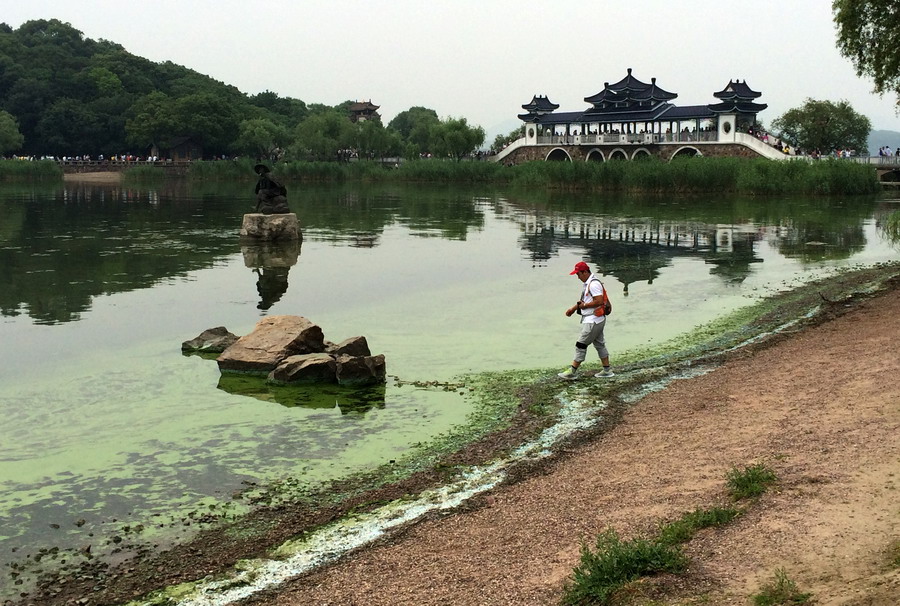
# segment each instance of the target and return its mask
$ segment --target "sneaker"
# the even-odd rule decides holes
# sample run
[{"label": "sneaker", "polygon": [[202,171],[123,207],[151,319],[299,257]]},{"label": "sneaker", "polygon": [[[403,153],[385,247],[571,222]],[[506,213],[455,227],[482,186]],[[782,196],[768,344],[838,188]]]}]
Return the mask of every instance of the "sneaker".
[{"label": "sneaker", "polygon": [[614,377],[615,373],[610,369],[603,369],[595,374],[596,377]]},{"label": "sneaker", "polygon": [[557,374],[557,376],[563,379],[572,380],[576,379],[576,372],[570,367],[564,371]]}]

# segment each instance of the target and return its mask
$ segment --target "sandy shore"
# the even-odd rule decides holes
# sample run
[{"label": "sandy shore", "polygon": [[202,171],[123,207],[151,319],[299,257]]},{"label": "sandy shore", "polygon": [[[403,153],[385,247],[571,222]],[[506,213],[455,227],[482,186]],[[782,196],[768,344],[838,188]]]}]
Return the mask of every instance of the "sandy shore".
[{"label": "sandy shore", "polygon": [[896,290],[863,303],[842,316],[725,365],[704,376],[678,382],[636,404],[617,427],[593,440],[576,446],[541,474],[493,491],[468,510],[418,524],[399,537],[361,551],[251,603],[271,605],[558,605],[565,581],[577,564],[582,539],[592,544],[598,534],[611,527],[624,537],[648,536],[656,526],[697,508],[730,503],[724,487],[727,472],[761,462],[776,472],[780,482],[728,527],[706,530],[685,546],[691,562],[687,575],[643,580],[629,589],[633,604],[675,605],[706,604],[744,606],[781,567],[802,591],[812,593],[817,605],[898,605],[900,598],[900,305]]},{"label": "sandy shore", "polygon": [[116,184],[121,182],[122,178],[122,173],[117,171],[106,171],[103,172],[66,173],[63,177],[65,182],[85,183],[106,184]]}]

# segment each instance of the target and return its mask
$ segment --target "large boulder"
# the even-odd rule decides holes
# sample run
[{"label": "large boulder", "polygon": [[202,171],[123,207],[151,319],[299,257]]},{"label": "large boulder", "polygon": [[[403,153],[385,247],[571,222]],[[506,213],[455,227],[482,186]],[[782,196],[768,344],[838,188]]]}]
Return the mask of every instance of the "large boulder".
[{"label": "large boulder", "polygon": [[324,352],[291,356],[285,359],[273,370],[268,374],[268,382],[277,384],[290,383],[320,382],[334,383],[336,379],[336,362],[334,358]]},{"label": "large boulder", "polygon": [[341,355],[336,358],[336,375],[338,383],[342,385],[365,385],[381,383],[385,382],[386,372],[385,358],[383,354],[373,356],[357,356]]},{"label": "large boulder", "polygon": [[231,372],[261,374],[267,374],[276,368],[281,361],[291,356],[312,353],[320,353],[324,351],[324,335],[320,327],[302,316],[268,316],[258,321],[252,333],[240,338],[216,359],[221,372]]},{"label": "large boulder", "polygon": [[187,352],[210,353],[220,353],[229,347],[239,339],[239,337],[230,332],[224,327],[215,327],[204,331],[199,335],[193,339],[182,343],[182,351]]},{"label": "large boulder", "polygon": [[347,339],[338,344],[335,344],[326,342],[325,352],[330,354],[336,357],[341,355],[360,356],[370,356],[371,352],[364,336],[355,336]]},{"label": "large boulder", "polygon": [[281,240],[299,240],[301,236],[298,218],[295,213],[276,214],[248,213],[243,216],[240,236],[247,241],[262,240],[268,241]]}]

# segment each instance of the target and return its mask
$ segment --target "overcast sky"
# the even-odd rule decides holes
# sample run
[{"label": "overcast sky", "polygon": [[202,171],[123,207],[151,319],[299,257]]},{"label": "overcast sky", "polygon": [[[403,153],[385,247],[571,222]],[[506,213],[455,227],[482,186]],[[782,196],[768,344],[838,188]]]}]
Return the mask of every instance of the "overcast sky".
[{"label": "overcast sky", "polygon": [[413,105],[433,108],[440,117],[462,117],[486,130],[490,138],[519,126],[516,116],[535,94],[546,95],[564,111],[580,111],[588,106],[583,99],[625,76],[627,67],[645,83],[655,76],[660,87],[678,94],[676,105],[715,103],[713,95],[733,79],[745,80],[769,107],[759,116],[766,124],[808,98],[847,102],[871,120],[874,129],[900,130],[893,97],[872,95],[872,81],[857,77],[851,64],[837,53],[830,0],[287,0],[258,1],[214,0],[1,0],[0,19],[15,28],[27,20],[56,18],[69,23],[89,38],[115,41],[132,53],[156,61],[172,61],[253,94],[266,90],[312,103],[334,105],[346,100],[370,100],[379,107],[385,123]]}]

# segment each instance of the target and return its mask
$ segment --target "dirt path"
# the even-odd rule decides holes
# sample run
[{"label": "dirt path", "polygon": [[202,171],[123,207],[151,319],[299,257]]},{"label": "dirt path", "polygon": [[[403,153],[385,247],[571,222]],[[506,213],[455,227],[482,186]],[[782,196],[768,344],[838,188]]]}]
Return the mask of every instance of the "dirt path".
[{"label": "dirt path", "polygon": [[564,582],[578,561],[580,544],[612,526],[624,538],[646,533],[660,523],[697,508],[726,503],[725,476],[730,469],[763,462],[777,473],[780,483],[732,525],[704,531],[686,547],[693,561],[686,576],[643,585],[655,604],[693,604],[742,605],[782,567],[801,590],[814,594],[814,604],[900,605],[900,565],[895,561],[900,555],[900,303],[896,291],[862,303],[845,315],[725,365],[706,376],[678,382],[637,404],[618,426],[595,440],[573,448],[544,472],[481,498],[471,510],[419,523],[397,538],[347,557],[334,566],[305,577],[253,603],[285,605],[531,605],[558,604]]}]

